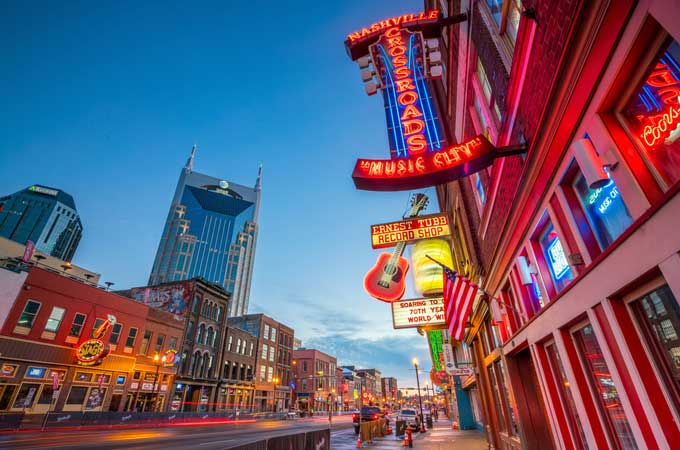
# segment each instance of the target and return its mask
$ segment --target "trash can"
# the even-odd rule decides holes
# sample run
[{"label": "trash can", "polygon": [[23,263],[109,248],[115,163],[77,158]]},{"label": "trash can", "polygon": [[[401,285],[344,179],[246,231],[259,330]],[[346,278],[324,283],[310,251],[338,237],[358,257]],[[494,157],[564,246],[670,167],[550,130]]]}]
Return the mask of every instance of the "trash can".
[{"label": "trash can", "polygon": [[431,415],[428,415],[426,418],[426,424],[429,429],[433,428],[433,420]]},{"label": "trash can", "polygon": [[405,434],[406,426],[406,421],[402,420],[397,420],[395,424],[396,437],[397,436],[402,436]]}]

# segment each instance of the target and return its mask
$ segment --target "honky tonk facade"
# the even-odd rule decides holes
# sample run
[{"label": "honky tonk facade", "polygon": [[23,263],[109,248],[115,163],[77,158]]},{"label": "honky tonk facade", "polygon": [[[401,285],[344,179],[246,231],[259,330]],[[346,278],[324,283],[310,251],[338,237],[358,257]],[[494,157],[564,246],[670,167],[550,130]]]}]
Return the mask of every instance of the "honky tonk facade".
[{"label": "honky tonk facade", "polygon": [[477,299],[463,343],[457,343],[457,356],[473,361],[476,375],[457,381],[469,392],[476,418],[483,423],[492,449],[672,449],[680,443],[680,194],[680,10],[676,0],[610,1],[426,0],[425,10],[440,9],[444,17],[468,12],[467,21],[448,28],[441,40],[446,70],[433,95],[438,105],[450,143],[463,142],[482,133],[497,147],[527,143],[527,154],[497,159],[493,165],[465,178],[437,187],[439,203],[451,222],[455,269],[477,282],[490,296]]}]

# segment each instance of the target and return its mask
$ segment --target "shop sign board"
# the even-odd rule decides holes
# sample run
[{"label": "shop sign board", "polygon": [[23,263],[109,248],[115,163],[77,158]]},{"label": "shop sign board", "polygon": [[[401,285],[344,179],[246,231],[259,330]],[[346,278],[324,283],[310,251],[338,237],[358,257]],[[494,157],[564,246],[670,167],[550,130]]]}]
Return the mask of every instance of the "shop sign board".
[{"label": "shop sign board", "polygon": [[443,346],[444,367],[446,372],[452,375],[452,372],[455,368],[455,363],[453,351],[451,345],[448,343],[444,343]]},{"label": "shop sign board", "polygon": [[80,344],[76,351],[77,362],[81,365],[92,365],[99,364],[104,357],[109,353],[109,346],[99,339],[90,339]]},{"label": "shop sign board", "polygon": [[420,240],[446,236],[450,236],[450,231],[448,217],[444,214],[435,214],[433,215],[421,216],[401,221],[371,225],[371,232],[372,248],[377,249],[395,246],[398,242],[405,242],[409,243]]},{"label": "shop sign board", "polygon": [[415,328],[429,326],[441,326],[445,325],[445,315],[443,299],[442,297],[409,299],[393,302],[391,303],[394,329]]},{"label": "shop sign board", "polygon": [[454,368],[456,369],[452,369],[450,375],[455,376],[471,376],[474,374],[474,370],[470,368]]}]

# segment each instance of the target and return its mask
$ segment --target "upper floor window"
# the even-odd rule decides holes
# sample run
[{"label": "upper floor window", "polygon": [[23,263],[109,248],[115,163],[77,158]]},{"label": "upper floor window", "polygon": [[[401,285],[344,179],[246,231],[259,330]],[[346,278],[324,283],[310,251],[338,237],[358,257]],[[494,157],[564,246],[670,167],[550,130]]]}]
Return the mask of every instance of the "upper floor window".
[{"label": "upper floor window", "polygon": [[80,336],[86,317],[87,316],[81,313],[76,313],[73,320],[72,325],[69,332],[69,336],[78,337]]},{"label": "upper floor window", "polygon": [[31,328],[37,315],[41,305],[38,301],[28,300],[21,314],[17,323],[17,327]]},{"label": "upper floor window", "polygon": [[270,328],[269,325],[265,324],[264,327],[264,339],[269,339]]},{"label": "upper floor window", "polygon": [[120,336],[122,329],[123,325],[119,323],[115,323],[112,329],[110,337],[110,343],[113,344],[117,344],[119,341]]},{"label": "upper floor window", "polygon": [[137,333],[137,328],[130,328],[126,342],[126,347],[128,347],[132,348],[134,345]]},{"label": "upper floor window", "polygon": [[65,313],[65,308],[53,307],[52,311],[49,317],[45,326],[45,331],[56,333],[59,327]]},{"label": "upper floor window", "polygon": [[608,184],[599,189],[590,189],[583,175],[579,174],[574,181],[573,185],[590,227],[593,231],[600,247],[603,249],[607,247],[631,225],[632,219],[614,181],[610,180]]},{"label": "upper floor window", "polygon": [[471,179],[473,184],[476,197],[481,207],[486,203],[486,194],[485,189],[480,176],[479,172],[472,174]]},{"label": "upper floor window", "polygon": [[271,341],[276,342],[277,331],[276,329],[272,327],[271,330]]},{"label": "upper floor window", "polygon": [[488,6],[494,21],[495,21],[496,25],[500,27],[502,18],[503,0],[486,0],[487,6]]},{"label": "upper floor window", "polygon": [[152,332],[147,330],[144,333],[142,342],[140,348],[139,353],[143,355],[147,353],[149,343],[152,336]]},{"label": "upper floor window", "polygon": [[652,62],[639,86],[621,112],[623,121],[638,147],[643,158],[666,189],[680,180],[680,44],[676,41],[671,41],[661,49],[659,56]]}]

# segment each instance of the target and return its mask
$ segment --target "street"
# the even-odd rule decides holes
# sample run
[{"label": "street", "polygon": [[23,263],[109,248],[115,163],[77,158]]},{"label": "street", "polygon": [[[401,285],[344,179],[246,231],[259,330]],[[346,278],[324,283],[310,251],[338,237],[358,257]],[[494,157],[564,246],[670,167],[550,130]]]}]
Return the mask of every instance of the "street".
[{"label": "street", "polygon": [[[188,449],[213,450],[225,449],[275,436],[294,434],[300,432],[328,429],[328,421],[325,416],[311,419],[299,419],[287,421],[260,421],[250,424],[219,425],[209,426],[178,426],[154,428],[122,429],[99,431],[53,431],[33,433],[19,433],[0,435],[0,449],[88,449],[97,448],[102,450],[107,449]],[[332,443],[335,435],[351,433],[354,437],[351,424],[351,416],[333,417],[332,428]]]}]

